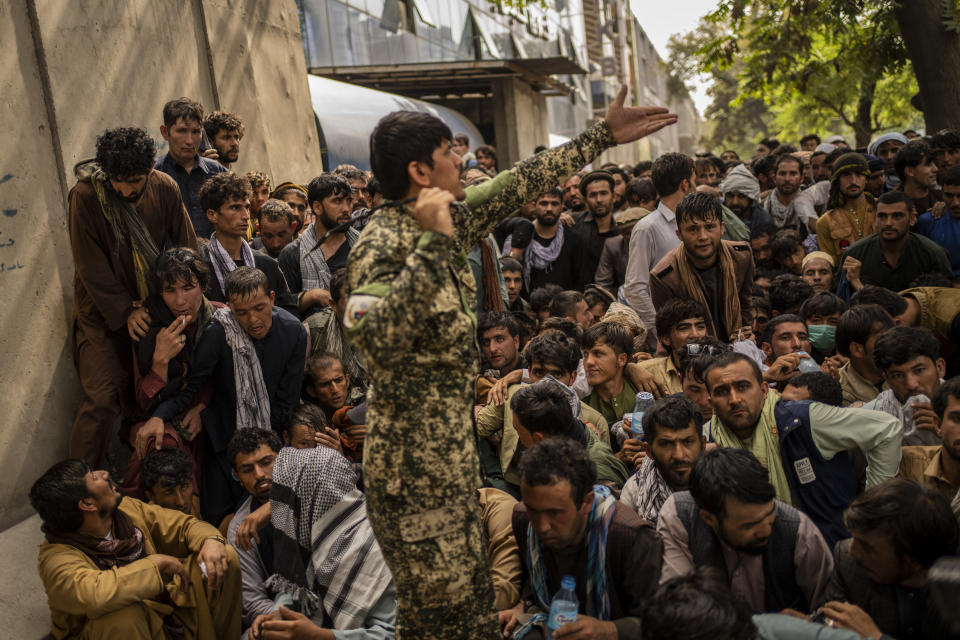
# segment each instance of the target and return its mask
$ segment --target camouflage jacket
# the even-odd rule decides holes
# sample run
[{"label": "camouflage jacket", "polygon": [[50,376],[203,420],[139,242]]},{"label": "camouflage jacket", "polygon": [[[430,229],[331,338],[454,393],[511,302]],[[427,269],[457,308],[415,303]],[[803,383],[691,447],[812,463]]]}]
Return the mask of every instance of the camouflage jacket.
[{"label": "camouflage jacket", "polygon": [[466,199],[451,206],[455,233],[453,238],[431,231],[422,231],[412,214],[412,206],[384,208],[375,213],[349,256],[346,289],[349,295],[344,320],[349,342],[362,354],[372,384],[368,392],[368,434],[364,453],[375,457],[381,446],[390,448],[376,466],[386,465],[390,472],[388,493],[400,491],[398,467],[420,469],[422,483],[429,483],[439,470],[449,476],[459,473],[457,457],[467,469],[477,466],[470,417],[472,382],[479,369],[479,351],[476,341],[475,295],[476,285],[465,253],[492,230],[495,225],[546,190],[557,185],[615,143],[607,125],[601,122],[562,146],[529,158],[488,182],[466,189]]}]

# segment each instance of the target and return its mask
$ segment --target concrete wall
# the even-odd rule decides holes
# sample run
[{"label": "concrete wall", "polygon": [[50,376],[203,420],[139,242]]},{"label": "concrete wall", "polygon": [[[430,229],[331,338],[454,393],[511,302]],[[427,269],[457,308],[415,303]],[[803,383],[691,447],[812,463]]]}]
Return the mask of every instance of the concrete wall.
[{"label": "concrete wall", "polygon": [[532,155],[537,145],[546,145],[549,135],[549,116],[545,96],[535,91],[526,83],[513,77],[494,80],[493,102],[494,108],[495,146],[497,150],[498,169],[503,170]]},{"label": "concrete wall", "polygon": [[33,481],[50,463],[63,457],[79,394],[69,338],[73,270],[66,224],[66,192],[74,183],[72,165],[93,155],[96,134],[116,126],[141,126],[160,139],[161,107],[169,99],[184,95],[200,100],[208,109],[223,108],[239,114],[247,127],[235,171],[264,170],[277,181],[308,179],[322,169],[294,0],[26,0],[0,3],[0,210],[0,458],[0,530],[30,515],[25,493]]}]

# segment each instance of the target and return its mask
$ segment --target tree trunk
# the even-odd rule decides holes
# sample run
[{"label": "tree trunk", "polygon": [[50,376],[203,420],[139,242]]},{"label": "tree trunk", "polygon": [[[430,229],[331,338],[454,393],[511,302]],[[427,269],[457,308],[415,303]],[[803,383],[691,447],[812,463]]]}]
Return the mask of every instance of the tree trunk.
[{"label": "tree trunk", "polygon": [[877,82],[877,73],[870,73],[869,75],[865,75],[861,82],[854,123],[853,127],[855,132],[856,144],[855,148],[868,147],[873,131],[872,110]]},{"label": "tree trunk", "polygon": [[894,3],[894,12],[917,78],[927,134],[931,134],[943,128],[960,128],[960,34],[943,28],[943,3],[939,0],[901,0]]}]

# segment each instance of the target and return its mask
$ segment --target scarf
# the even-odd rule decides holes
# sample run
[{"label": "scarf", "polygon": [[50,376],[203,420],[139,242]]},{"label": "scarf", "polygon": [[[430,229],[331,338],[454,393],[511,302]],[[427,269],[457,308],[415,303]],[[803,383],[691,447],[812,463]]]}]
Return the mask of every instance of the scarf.
[{"label": "scarf", "polygon": [[[606,547],[608,530],[616,509],[617,501],[605,485],[593,485],[594,498],[588,518],[587,531],[587,549],[588,557],[586,569],[586,614],[601,620],[610,620],[611,609],[606,562]],[[538,604],[545,611],[550,609],[551,594],[547,591],[545,562],[543,556],[543,545],[535,534],[532,524],[528,524],[525,554],[526,565],[530,571],[531,586]]]},{"label": "scarf", "polygon": [[740,193],[750,199],[752,204],[758,203],[760,196],[760,190],[759,183],[756,177],[748,170],[744,164],[739,164],[731,170],[721,185],[721,192],[725,195],[732,192]]},{"label": "scarf", "polygon": [[787,227],[794,228],[798,225],[794,208],[795,197],[788,205],[783,205],[776,196],[778,192],[775,188],[763,203],[763,208],[769,212],[774,223],[779,228]]},{"label": "scarf", "polygon": [[639,515],[652,523],[657,523],[660,511],[665,501],[672,495],[673,491],[663,478],[651,457],[646,456],[635,474],[638,491],[638,498],[637,511]]},{"label": "scarf", "polygon": [[366,371],[358,355],[351,347],[345,336],[341,323],[335,312],[331,310],[323,332],[321,348],[313,350],[317,353],[329,352],[338,355],[342,363],[344,372],[350,376],[351,384],[365,388],[369,386],[369,379]]},{"label": "scarf", "polygon": [[792,506],[792,496],[789,484],[783,468],[777,427],[774,410],[781,397],[776,391],[769,390],[763,406],[760,418],[749,444],[744,442],[721,422],[715,413],[711,420],[711,431],[714,440],[719,447],[744,449],[751,452],[768,471],[771,482],[775,489],[777,499]]},{"label": "scarf", "polygon": [[364,495],[356,488],[357,478],[350,464],[341,454],[327,447],[300,450],[284,447],[276,458],[271,496],[271,518],[274,529],[274,553],[276,572],[265,583],[274,593],[286,594],[298,604],[303,614],[312,618],[320,608],[336,629],[358,629],[393,580],[368,521]]},{"label": "scarf", "polygon": [[[727,333],[734,331],[742,325],[742,311],[739,298],[733,254],[728,241],[721,240],[717,263],[718,269],[717,279],[718,288],[717,295],[720,299],[718,303],[723,315],[720,325],[724,327]],[[713,312],[706,298],[704,285],[701,277],[692,266],[686,255],[684,245],[680,244],[674,251],[678,274],[682,284],[689,297],[700,303],[707,309],[710,320],[709,327],[712,334],[715,330]],[[726,341],[727,335],[715,337]]]},{"label": "scarf", "polygon": [[126,513],[117,509],[113,516],[113,539],[94,537],[76,532],[64,533],[56,531],[44,524],[41,529],[51,544],[64,544],[77,548],[89,556],[101,571],[122,567],[144,557],[145,553],[143,533]]},{"label": "scarf", "polygon": [[240,327],[229,308],[221,308],[214,313],[213,318],[224,328],[226,341],[232,352],[235,385],[236,389],[236,429],[253,428],[271,429],[271,408],[259,360],[250,337]]},{"label": "scarf", "polygon": [[90,183],[100,203],[102,213],[112,229],[117,245],[128,245],[132,255],[139,298],[140,303],[145,301],[154,287],[151,272],[160,253],[154,240],[135,207],[132,203],[124,201],[108,193],[108,177],[100,165],[94,161],[89,160],[76,164],[73,170],[78,181]]},{"label": "scarf", "polygon": [[[316,233],[315,223],[310,223],[303,232],[298,240],[299,244],[299,256],[303,291],[319,288],[329,290],[331,274],[320,246],[321,242]],[[347,245],[351,248],[359,237],[359,232],[351,227],[345,231]]]},{"label": "scarf", "polygon": [[499,280],[497,276],[497,263],[493,248],[486,239],[481,239],[479,243],[481,251],[481,266],[483,293],[482,310],[487,312],[494,311],[504,311],[505,307],[500,288]]},{"label": "scarf", "polygon": [[[208,253],[216,277],[220,285],[221,290],[226,296],[226,291],[225,282],[227,275],[237,268],[236,264],[229,254],[218,241],[216,232],[213,232],[210,237],[208,247]],[[244,266],[251,267],[256,267],[253,252],[246,240],[241,240],[241,253]]]},{"label": "scarf", "polygon": [[[523,276],[525,285],[528,291],[532,288],[531,273],[533,269],[549,272],[553,263],[558,257],[562,249],[564,240],[564,226],[561,222],[556,227],[556,234],[548,245],[544,246],[533,237],[524,251],[523,260]],[[507,238],[503,251],[503,255],[509,255],[512,245],[512,236]]]}]

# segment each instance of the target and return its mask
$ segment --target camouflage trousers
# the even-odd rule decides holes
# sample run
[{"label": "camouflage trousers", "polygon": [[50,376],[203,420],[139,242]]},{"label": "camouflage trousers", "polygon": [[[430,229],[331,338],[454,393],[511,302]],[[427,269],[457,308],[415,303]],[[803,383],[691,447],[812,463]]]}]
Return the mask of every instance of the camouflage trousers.
[{"label": "camouflage trousers", "polygon": [[407,508],[397,509],[396,498],[378,490],[375,482],[367,488],[369,519],[386,561],[393,574],[398,601],[397,640],[448,640],[459,638],[474,640],[497,640],[499,636],[492,581],[481,533],[481,522],[479,506],[473,493],[464,494],[462,503],[411,514],[409,501],[405,500]]}]

